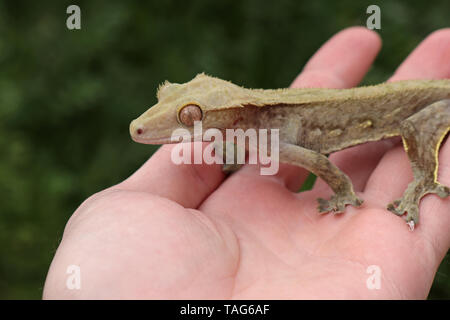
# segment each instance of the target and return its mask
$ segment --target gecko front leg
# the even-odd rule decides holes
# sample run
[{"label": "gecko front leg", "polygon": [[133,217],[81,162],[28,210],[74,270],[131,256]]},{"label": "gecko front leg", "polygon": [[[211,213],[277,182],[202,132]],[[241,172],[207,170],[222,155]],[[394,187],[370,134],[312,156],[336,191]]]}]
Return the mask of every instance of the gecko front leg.
[{"label": "gecko front leg", "polygon": [[346,205],[360,206],[363,202],[363,201],[355,195],[351,181],[347,175],[345,174],[329,161],[327,157],[314,151],[292,144],[280,143],[280,162],[287,163],[303,167],[319,177],[327,183],[335,193],[330,200],[318,199],[319,204],[318,209],[320,213],[332,212],[335,213],[340,213],[344,211]]},{"label": "gecko front leg", "polygon": [[[243,165],[243,163],[238,163],[238,159],[243,156],[245,158],[245,152],[248,150],[242,150],[242,148],[238,148],[234,142],[224,140],[226,141],[213,142],[215,151],[218,156],[223,160],[223,164],[222,169],[223,173],[227,175],[231,174],[239,170]],[[244,152],[244,155],[239,154]]]}]

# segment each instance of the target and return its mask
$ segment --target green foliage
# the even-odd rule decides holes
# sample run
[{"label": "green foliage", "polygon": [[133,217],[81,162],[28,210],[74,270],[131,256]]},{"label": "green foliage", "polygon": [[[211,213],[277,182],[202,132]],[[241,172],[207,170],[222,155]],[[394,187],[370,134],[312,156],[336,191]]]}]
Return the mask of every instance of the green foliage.
[{"label": "green foliage", "polygon": [[[278,0],[273,2],[252,0],[247,1],[21,1],[0,1],[0,247],[0,298],[40,298],[47,270],[62,235],[65,223],[81,202],[92,194],[124,179],[134,171],[154,152],[155,148],[134,143],[129,139],[128,126],[130,121],[156,102],[155,92],[158,84],[167,79],[174,82],[185,82],[201,71],[250,87],[274,88],[287,86],[322,43],[337,31],[352,25],[364,25],[367,18],[366,9],[372,1],[298,1]],[[423,1],[397,1],[381,2],[383,50],[365,81],[369,84],[384,81],[417,43],[433,30],[447,26],[450,3],[446,0],[431,4]],[[449,260],[445,260],[437,276],[431,297],[436,298],[450,297]],[[80,5],[82,15],[81,30],[71,31],[66,28],[66,7],[71,4]]]}]

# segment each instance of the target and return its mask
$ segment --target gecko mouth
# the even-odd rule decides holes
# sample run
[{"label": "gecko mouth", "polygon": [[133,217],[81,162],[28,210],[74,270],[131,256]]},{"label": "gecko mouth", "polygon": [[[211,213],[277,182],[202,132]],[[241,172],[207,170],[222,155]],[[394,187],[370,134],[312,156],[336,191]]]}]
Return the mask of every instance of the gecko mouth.
[{"label": "gecko mouth", "polygon": [[202,137],[201,135],[193,136],[189,135],[185,136],[158,137],[152,138],[132,135],[132,139],[136,142],[144,144],[173,144],[182,142],[201,141],[202,141]]},{"label": "gecko mouth", "polygon": [[132,139],[136,142],[144,144],[164,144],[175,143],[180,142],[175,139],[175,140],[170,137],[151,138],[147,138],[138,136],[132,136]]}]

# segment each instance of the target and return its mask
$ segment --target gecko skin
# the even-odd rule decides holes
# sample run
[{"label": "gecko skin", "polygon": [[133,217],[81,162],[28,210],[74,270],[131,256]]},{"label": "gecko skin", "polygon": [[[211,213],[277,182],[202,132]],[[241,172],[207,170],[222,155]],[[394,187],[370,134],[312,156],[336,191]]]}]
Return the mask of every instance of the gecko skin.
[{"label": "gecko skin", "polygon": [[177,143],[171,140],[172,132],[178,128],[188,129],[192,135],[194,121],[202,121],[203,132],[210,128],[223,129],[279,129],[280,147],[279,160],[283,162],[304,167],[325,181],[335,193],[329,200],[319,199],[319,212],[343,212],[348,204],[358,206],[363,203],[355,194],[350,179],[327,159],[326,155],[358,144],[401,135],[405,150],[410,160],[414,177],[401,198],[388,205],[387,209],[400,216],[406,214],[406,220],[412,227],[419,222],[419,201],[425,194],[434,193],[443,198],[450,196],[450,189],[437,181],[438,153],[440,145],[450,128],[450,80],[411,80],[347,89],[297,88],[268,90],[243,88],[227,81],[201,74],[185,84],[165,83],[157,90],[158,103],[152,107],[131,123],[129,132],[134,140],[141,143],[156,144]]}]

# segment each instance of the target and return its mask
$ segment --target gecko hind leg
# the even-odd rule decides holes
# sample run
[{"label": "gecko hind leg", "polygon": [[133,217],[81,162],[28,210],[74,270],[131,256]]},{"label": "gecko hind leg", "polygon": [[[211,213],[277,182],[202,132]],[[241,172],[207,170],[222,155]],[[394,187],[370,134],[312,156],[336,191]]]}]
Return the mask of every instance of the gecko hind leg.
[{"label": "gecko hind leg", "polygon": [[400,199],[394,201],[387,206],[387,209],[397,215],[402,216],[406,213],[405,219],[412,229],[419,221],[419,203],[422,197],[427,194],[432,193],[436,194],[442,198],[450,197],[450,188],[441,184],[437,181],[438,155],[440,144],[447,134],[450,128],[450,99],[435,102],[402,122],[400,130],[404,146],[410,161],[412,168],[414,179],[408,186],[403,195]]}]

